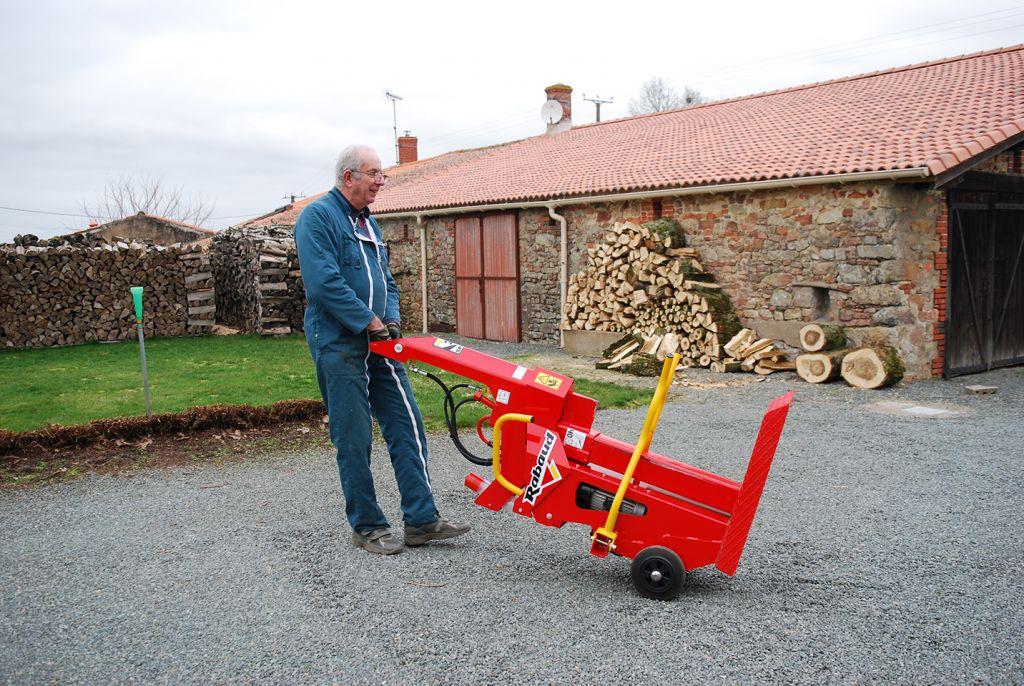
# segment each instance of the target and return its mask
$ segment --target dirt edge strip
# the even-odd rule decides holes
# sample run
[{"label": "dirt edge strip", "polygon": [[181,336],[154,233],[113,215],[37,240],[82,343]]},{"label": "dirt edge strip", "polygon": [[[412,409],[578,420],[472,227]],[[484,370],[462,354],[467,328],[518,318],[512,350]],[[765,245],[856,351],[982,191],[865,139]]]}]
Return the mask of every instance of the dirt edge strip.
[{"label": "dirt edge strip", "polygon": [[235,404],[219,404],[189,408],[181,412],[158,414],[148,419],[144,417],[127,417],[102,419],[78,425],[48,425],[42,429],[25,432],[0,431],[0,456],[13,455],[29,449],[57,449],[82,448],[104,440],[130,440],[145,436],[165,435],[185,431],[193,431],[214,428],[248,428],[265,426],[279,422],[313,419],[324,415],[324,404],[319,400],[284,400],[265,407]]}]

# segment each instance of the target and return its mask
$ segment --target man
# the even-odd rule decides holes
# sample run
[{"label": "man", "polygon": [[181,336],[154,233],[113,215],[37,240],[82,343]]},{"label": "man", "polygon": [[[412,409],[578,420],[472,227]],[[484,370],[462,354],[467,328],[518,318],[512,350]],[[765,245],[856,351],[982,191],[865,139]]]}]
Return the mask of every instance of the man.
[{"label": "man", "polygon": [[467,533],[471,527],[439,518],[429,480],[427,446],[422,420],[402,363],[369,353],[368,341],[400,337],[397,286],[389,270],[387,253],[376,221],[367,210],[386,181],[378,155],[367,146],[350,146],[340,154],[335,169],[336,187],[304,209],[295,225],[295,238],[306,293],[305,332],[329,420],[330,437],[337,450],[337,462],[353,543],[372,553],[391,554],[402,552],[403,546],[393,534],[376,498],[370,466],[372,414],[378,421],[389,452],[400,492],[405,528],[404,545],[417,546],[433,540],[452,538]]}]

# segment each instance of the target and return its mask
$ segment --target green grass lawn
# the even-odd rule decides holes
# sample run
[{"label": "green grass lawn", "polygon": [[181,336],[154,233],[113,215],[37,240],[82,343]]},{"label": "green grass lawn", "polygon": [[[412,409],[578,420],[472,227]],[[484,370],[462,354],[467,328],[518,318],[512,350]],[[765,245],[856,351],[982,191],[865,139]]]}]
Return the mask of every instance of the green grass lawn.
[{"label": "green grass lawn", "polygon": [[[282,338],[263,338],[257,335],[148,339],[146,345],[153,413],[175,412],[189,407],[221,403],[267,405],[280,400],[320,398],[315,375],[304,338],[295,335]],[[144,415],[145,409],[137,341],[0,352],[0,429],[25,431],[43,427],[46,423],[69,425],[107,417]],[[576,378],[576,391],[597,399],[602,407],[633,407],[648,403],[650,391]],[[442,391],[431,380],[410,373],[414,391],[429,431],[443,427]],[[460,425],[474,424],[485,411],[473,405],[459,412]],[[461,377],[438,372],[448,386],[458,383]]]}]

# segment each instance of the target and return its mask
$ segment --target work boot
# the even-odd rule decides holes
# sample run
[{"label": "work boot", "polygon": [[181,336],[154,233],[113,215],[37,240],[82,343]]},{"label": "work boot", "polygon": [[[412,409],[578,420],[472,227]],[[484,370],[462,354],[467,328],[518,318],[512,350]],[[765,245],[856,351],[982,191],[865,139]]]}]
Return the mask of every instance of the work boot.
[{"label": "work boot", "polygon": [[370,532],[366,534],[361,534],[358,532],[353,532],[352,537],[353,544],[371,553],[387,555],[397,554],[402,552],[403,546],[388,528],[382,528]]},{"label": "work boot", "polygon": [[467,524],[451,522],[439,517],[435,522],[419,526],[405,525],[404,541],[406,546],[420,546],[428,542],[453,538],[464,534],[470,531],[471,526]]}]

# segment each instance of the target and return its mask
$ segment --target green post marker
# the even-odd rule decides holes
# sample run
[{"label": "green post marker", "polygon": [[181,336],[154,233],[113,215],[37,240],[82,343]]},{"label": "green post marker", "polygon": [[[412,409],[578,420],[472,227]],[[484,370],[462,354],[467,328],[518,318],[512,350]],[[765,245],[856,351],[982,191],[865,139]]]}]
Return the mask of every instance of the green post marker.
[{"label": "green post marker", "polygon": [[144,385],[146,405],[146,414],[147,418],[151,418],[150,394],[149,390],[147,366],[145,352],[145,345],[143,327],[143,307],[142,303],[143,287],[137,286],[130,289],[133,297],[137,323],[137,330],[141,356],[141,366]]}]

